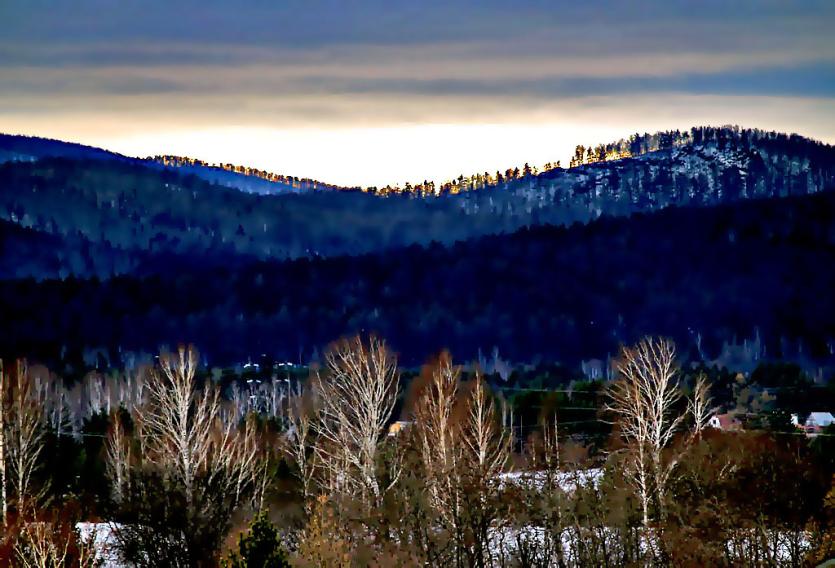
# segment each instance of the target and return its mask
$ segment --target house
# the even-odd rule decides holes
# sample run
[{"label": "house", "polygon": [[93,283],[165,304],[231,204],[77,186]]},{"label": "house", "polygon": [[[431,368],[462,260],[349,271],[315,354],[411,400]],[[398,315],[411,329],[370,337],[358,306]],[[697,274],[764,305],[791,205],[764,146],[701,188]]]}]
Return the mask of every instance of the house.
[{"label": "house", "polygon": [[804,427],[807,433],[818,433],[831,424],[835,423],[835,417],[829,412],[812,412],[806,419]]},{"label": "house", "polygon": [[410,421],[401,421],[403,420],[392,423],[389,427],[388,432],[388,436],[396,436],[398,435],[413,423]]},{"label": "house", "polygon": [[708,424],[710,427],[726,431],[738,431],[742,430],[742,423],[737,419],[735,415],[730,413],[714,415],[710,418]]}]

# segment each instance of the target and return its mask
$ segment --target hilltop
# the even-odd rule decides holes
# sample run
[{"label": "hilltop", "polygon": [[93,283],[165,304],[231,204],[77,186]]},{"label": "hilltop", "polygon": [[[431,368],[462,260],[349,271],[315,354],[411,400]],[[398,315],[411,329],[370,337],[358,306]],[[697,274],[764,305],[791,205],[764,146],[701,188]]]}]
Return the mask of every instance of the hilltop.
[{"label": "hilltop", "polygon": [[[395,194],[384,197],[357,191],[321,191],[260,195],[226,187],[226,182],[189,173],[189,167],[167,167],[96,150],[84,150],[51,142],[45,146],[62,148],[65,155],[53,156],[45,150],[41,158],[0,163],[0,219],[31,230],[19,238],[43,234],[59,239],[68,249],[50,264],[55,270],[15,267],[6,270],[19,276],[51,277],[70,274],[106,277],[154,265],[137,259],[172,255],[191,258],[190,264],[229,262],[233,259],[270,260],[372,253],[415,244],[449,244],[485,235],[509,233],[524,227],[588,222],[604,215],[615,216],[654,211],[671,206],[712,206],[744,200],[815,194],[835,186],[835,149],[801,137],[728,128],[724,129],[693,129],[687,136],[658,134],[642,138],[637,147],[647,150],[635,156],[589,163],[567,169],[555,168],[543,173],[524,172],[501,183],[433,198],[420,198],[415,194]],[[65,258],[82,255],[84,262],[69,262]],[[218,170],[221,175],[241,176],[237,173]],[[54,246],[44,252],[56,255]]]},{"label": "hilltop", "polygon": [[0,134],[0,162],[30,162],[51,158],[64,158],[80,160],[108,160],[148,167],[154,169],[177,170],[184,174],[193,175],[212,183],[250,193],[273,195],[310,190],[344,190],[357,189],[343,187],[311,179],[273,173],[254,168],[229,164],[211,164],[198,159],[168,155],[140,158],[130,157],[103,149],[76,143],[44,138],[18,135]]}]

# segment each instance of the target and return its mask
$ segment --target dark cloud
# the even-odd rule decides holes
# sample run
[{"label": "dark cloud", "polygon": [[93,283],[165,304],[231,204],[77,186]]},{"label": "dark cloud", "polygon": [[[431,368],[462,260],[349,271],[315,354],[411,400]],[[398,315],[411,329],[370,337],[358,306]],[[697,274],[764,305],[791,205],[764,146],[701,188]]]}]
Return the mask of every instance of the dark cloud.
[{"label": "dark cloud", "polygon": [[768,68],[753,70],[732,70],[719,73],[688,73],[665,76],[575,77],[567,76],[520,80],[463,80],[453,79],[431,80],[387,79],[358,80],[323,77],[304,79],[308,88],[296,87],[302,91],[351,94],[490,97],[578,98],[582,97],[673,92],[695,94],[730,95],[835,97],[835,62],[826,62],[796,67]]},{"label": "dark cloud", "polygon": [[[568,53],[585,52],[611,55],[616,51],[724,49],[827,40],[835,15],[835,2],[809,0],[800,2],[654,1],[572,3],[534,0],[465,2],[445,0],[423,0],[419,2],[384,0],[347,1],[343,0],[228,1],[110,0],[74,0],[68,3],[51,0],[5,0],[0,6],[0,38],[19,49],[19,56],[28,57],[27,48],[97,45],[104,49],[87,51],[92,60],[106,58],[108,51],[130,64],[137,55],[119,49],[124,44],[215,46],[255,46],[282,51],[352,45],[422,45],[453,42],[492,41],[507,50],[530,37],[540,38],[542,50],[558,48]],[[210,57],[222,57],[222,50],[211,50]],[[68,50],[69,58],[80,55]]]},{"label": "dark cloud", "polygon": [[762,66],[751,69],[734,67],[718,72],[688,72],[653,75],[642,74],[639,66],[613,76],[563,73],[505,78],[499,73],[488,73],[470,78],[417,78],[398,76],[372,76],[357,78],[341,75],[311,73],[298,76],[291,76],[260,67],[240,72],[233,76],[222,73],[205,73],[193,68],[178,77],[178,71],[168,72],[162,76],[122,69],[103,70],[87,75],[74,72],[31,71],[0,87],[0,92],[8,96],[35,94],[41,95],[139,97],[146,95],[207,98],[223,97],[241,101],[269,98],[295,100],[311,97],[367,96],[377,98],[408,96],[421,97],[558,99],[676,92],[686,94],[818,97],[835,97],[835,62],[825,61],[794,66]]},{"label": "dark cloud", "polygon": [[571,98],[666,94],[835,98],[835,2],[810,0],[804,2],[703,0],[562,2],[539,0],[498,1],[290,0],[281,1],[137,0],[0,0],[0,101],[6,114],[41,107],[55,113],[96,107],[156,113],[167,109],[234,112],[236,117],[271,109],[301,108],[293,116],[345,117],[356,99],[385,102],[390,113],[402,108],[402,120],[412,120],[416,100],[424,101],[427,114],[451,99],[476,101],[490,110]]}]

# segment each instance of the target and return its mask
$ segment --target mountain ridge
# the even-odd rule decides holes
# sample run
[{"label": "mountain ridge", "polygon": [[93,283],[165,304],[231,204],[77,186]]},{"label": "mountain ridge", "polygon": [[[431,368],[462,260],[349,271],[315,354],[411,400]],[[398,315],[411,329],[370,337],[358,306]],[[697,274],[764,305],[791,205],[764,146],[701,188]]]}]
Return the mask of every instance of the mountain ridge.
[{"label": "mountain ridge", "polygon": [[[346,187],[319,181],[315,179],[279,174],[256,168],[225,163],[219,164],[213,164],[198,159],[173,155],[157,155],[146,157],[145,161],[157,163],[167,167],[178,168],[190,173],[196,173],[205,179],[229,187],[236,187],[245,191],[267,195],[273,193],[289,192],[294,193],[305,191],[342,191],[359,190],[359,187]],[[241,176],[249,179],[243,182],[236,180],[235,176]],[[253,179],[267,182],[264,184],[253,183]],[[215,172],[216,176],[211,176],[208,172]],[[285,189],[276,189],[276,183],[279,187]]]},{"label": "mountain ridge", "polygon": [[[78,143],[31,136],[0,133],[0,163],[13,157],[15,148],[28,151],[19,155],[24,158],[47,157],[87,157],[94,156],[124,159],[151,166],[158,165],[176,169],[181,169],[222,185],[260,194],[324,190],[361,191],[381,196],[404,194],[422,197],[435,197],[506,184],[511,181],[563,169],[558,162],[549,162],[540,168],[528,164],[493,174],[487,172],[459,177],[442,183],[436,188],[434,182],[424,181],[402,187],[388,185],[384,187],[350,187],[332,184],[311,178],[286,175],[248,166],[225,163],[210,163],[196,158],[168,154],[151,156],[144,158],[126,156],[107,150]],[[718,126],[696,126],[684,131],[676,130],[636,133],[615,142],[598,144],[594,146],[577,145],[569,169],[643,156],[661,151],[712,143],[720,145],[728,142],[729,134],[742,139],[743,143],[757,142],[802,145],[825,152],[832,151],[832,145],[795,133],[784,133],[734,125]],[[268,182],[268,186],[253,189],[218,176],[221,171]]]},{"label": "mountain ridge", "polygon": [[33,161],[45,158],[95,159],[120,161],[155,168],[163,168],[175,170],[183,169],[185,174],[192,174],[219,185],[235,188],[241,191],[269,195],[306,190],[327,189],[350,189],[312,179],[275,174],[252,168],[228,164],[214,165],[200,160],[169,155],[155,156],[143,158],[128,156],[105,149],[78,143],[33,136],[0,133],[0,163],[14,161]]},{"label": "mountain ridge", "polygon": [[[78,235],[104,250],[200,257],[234,256],[280,260],[290,258],[362,254],[435,241],[448,244],[487,234],[508,233],[529,225],[585,223],[604,215],[627,215],[678,205],[710,206],[748,199],[812,194],[835,187],[835,150],[827,145],[783,135],[751,137],[744,131],[718,130],[700,144],[680,145],[632,157],[529,175],[500,185],[423,200],[399,193],[385,198],[357,191],[313,191],[276,196],[246,193],[176,170],[151,168],[131,160],[103,160],[60,157],[0,164],[0,219],[57,236]],[[97,265],[130,265],[116,261]],[[114,273],[96,272],[102,278]]]}]

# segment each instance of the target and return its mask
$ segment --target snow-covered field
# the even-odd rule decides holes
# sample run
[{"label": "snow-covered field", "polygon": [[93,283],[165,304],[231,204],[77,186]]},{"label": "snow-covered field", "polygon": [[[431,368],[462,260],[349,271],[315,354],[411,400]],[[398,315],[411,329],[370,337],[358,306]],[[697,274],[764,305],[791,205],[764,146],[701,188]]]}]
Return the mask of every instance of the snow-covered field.
[{"label": "snow-covered field", "polygon": [[541,490],[547,482],[550,475],[556,476],[555,483],[564,491],[568,493],[572,492],[578,488],[597,484],[602,478],[604,473],[602,468],[590,468],[582,470],[553,472],[541,471],[524,471],[503,473],[499,476],[501,484],[514,484]]},{"label": "snow-covered field", "polygon": [[[493,565],[508,565],[508,559],[525,558],[527,563],[539,565],[560,560],[568,566],[587,566],[592,559],[617,559],[620,555],[633,556],[638,552],[651,555],[660,546],[656,537],[653,533],[640,535],[637,528],[627,536],[618,529],[606,526],[566,526],[562,530],[550,532],[546,527],[531,525],[516,526],[499,523],[490,531],[490,547]],[[725,544],[725,557],[734,562],[742,562],[754,556],[761,557],[776,565],[790,564],[805,555],[812,547],[811,534],[779,530],[737,529]],[[499,476],[502,486],[513,484],[537,491],[547,490],[549,480],[569,495],[578,488],[598,485],[605,474],[601,467],[566,472],[526,471],[504,473]],[[638,550],[624,551],[623,546],[629,546]]]},{"label": "snow-covered field", "polygon": [[[495,527],[490,534],[490,548],[493,565],[507,565],[510,558],[518,559],[524,557],[527,564],[539,565],[556,562],[559,557],[566,566],[585,566],[594,560],[601,561],[605,559],[617,562],[619,558],[634,556],[636,550],[626,551],[623,546],[629,546],[637,537],[640,554],[652,556],[658,552],[659,544],[654,534],[626,537],[611,527],[567,527],[559,533],[549,533],[545,528],[536,526],[510,527]],[[763,565],[793,565],[813,548],[809,534],[774,530],[761,534],[754,530],[741,530],[726,542],[724,554],[731,562],[740,564],[755,557],[761,558]]]},{"label": "snow-covered field", "polygon": [[120,528],[120,524],[101,522],[97,523],[85,522],[76,523],[80,538],[87,543],[90,539],[94,539],[95,547],[98,559],[101,561],[101,568],[124,568],[128,565],[122,560],[118,550],[118,545],[117,532]]}]

